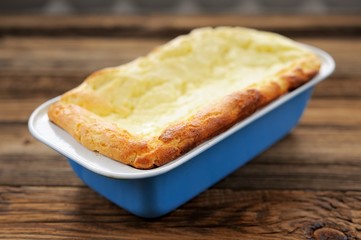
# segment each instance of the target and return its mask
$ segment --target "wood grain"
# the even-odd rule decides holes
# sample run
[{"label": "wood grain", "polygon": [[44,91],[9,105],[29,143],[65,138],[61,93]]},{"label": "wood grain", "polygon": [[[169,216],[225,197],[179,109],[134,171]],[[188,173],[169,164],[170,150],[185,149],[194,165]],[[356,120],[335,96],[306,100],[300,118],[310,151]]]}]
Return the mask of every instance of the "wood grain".
[{"label": "wood grain", "polygon": [[359,15],[340,16],[336,15],[332,16],[278,16],[274,15],[262,16],[255,16],[219,15],[215,16],[193,15],[179,16],[171,15],[150,15],[146,16],[65,16],[0,16],[0,35],[51,36],[103,36],[142,37],[150,38],[155,37],[174,37],[180,34],[188,33],[190,29],[199,27],[216,26],[241,26],[261,29],[278,32],[289,35],[314,36],[360,36],[360,31],[361,27]]},{"label": "wood grain", "polygon": [[0,215],[0,228],[15,234],[0,233],[0,237],[21,238],[35,236],[42,232],[42,238],[60,238],[64,237],[77,239],[89,237],[93,239],[168,239],[178,235],[186,239],[201,239],[218,238],[222,232],[222,239],[280,239],[312,239],[316,229],[331,228],[338,231],[341,236],[347,236],[347,239],[359,239],[361,227],[361,194],[357,192],[301,191],[280,191],[274,190],[254,191],[241,191],[212,189],[200,195],[179,209],[159,219],[147,220],[135,217],[110,203],[87,188],[61,187],[0,187],[1,196],[0,209],[4,214]]},{"label": "wood grain", "polygon": [[[340,239],[361,239],[361,67],[361,18],[357,16],[220,16],[79,16],[57,17],[35,16],[0,16],[0,239],[255,239],[268,240],[275,239],[305,239],[309,240]],[[138,218],[111,203],[88,188],[75,176],[64,157],[32,138],[27,128],[27,120],[33,109],[48,99],[56,96],[80,84],[87,75],[100,68],[122,64],[146,53],[177,35],[188,32],[192,28],[212,25],[240,25],[279,32],[305,43],[319,47],[330,53],[336,60],[337,68],[332,76],[317,86],[307,109],[298,126],[286,137],[266,151],[206,191],[168,215],[157,219],[149,220]]]}]

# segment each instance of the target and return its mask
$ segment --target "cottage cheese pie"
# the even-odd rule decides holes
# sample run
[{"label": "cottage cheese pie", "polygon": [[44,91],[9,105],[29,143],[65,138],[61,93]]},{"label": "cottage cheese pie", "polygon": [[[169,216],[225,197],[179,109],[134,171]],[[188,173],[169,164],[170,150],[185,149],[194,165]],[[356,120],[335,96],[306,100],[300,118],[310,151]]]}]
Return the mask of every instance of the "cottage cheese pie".
[{"label": "cottage cheese pie", "polygon": [[285,37],[272,33],[237,27],[198,28],[187,35],[181,36],[158,48],[147,55],[120,66],[103,69],[92,74],[79,86],[62,95],[61,99],[49,108],[48,115],[51,121],[65,130],[88,149],[98,152],[113,159],[140,169],[147,169],[163,165],[175,159],[208,139],[221,133],[275,99],[307,82],[319,71],[320,61],[313,53],[301,45]]}]

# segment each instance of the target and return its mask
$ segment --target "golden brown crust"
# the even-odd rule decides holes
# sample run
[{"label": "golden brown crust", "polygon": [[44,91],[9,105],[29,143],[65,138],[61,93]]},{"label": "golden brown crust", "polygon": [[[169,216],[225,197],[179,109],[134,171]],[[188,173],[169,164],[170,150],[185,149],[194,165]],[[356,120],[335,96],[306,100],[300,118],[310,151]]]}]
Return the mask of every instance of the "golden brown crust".
[{"label": "golden brown crust", "polygon": [[320,63],[316,56],[310,55],[308,58],[296,63],[290,68],[283,71],[273,80],[269,81],[265,83],[260,86],[256,87],[261,93],[262,99],[259,107],[265,106],[270,102],[286,93],[291,91],[297,88],[310,80],[314,76],[318,73],[320,67]]},{"label": "golden brown crust", "polygon": [[[310,54],[271,78],[250,86],[245,89],[237,90],[218,101],[190,116],[185,119],[176,122],[164,128],[160,135],[145,139],[140,136],[132,134],[121,128],[117,124],[106,121],[101,117],[105,112],[116,111],[99,96],[82,91],[73,90],[65,94],[62,99],[54,104],[49,108],[48,115],[50,120],[64,129],[78,141],[90,150],[97,151],[113,159],[140,169],[147,169],[164,165],[192,149],[207,140],[223,132],[241,120],[247,117],[270,102],[310,80],[319,71],[320,63],[316,56]],[[94,78],[102,74],[105,70],[97,72],[90,77]],[[68,98],[73,98],[72,102],[68,102]],[[106,72],[112,72],[112,69],[107,69]],[[83,100],[77,103],[78,98]]]},{"label": "golden brown crust", "polygon": [[49,107],[48,114],[50,120],[61,127],[74,137],[78,141],[89,149],[95,151],[99,152],[111,158],[122,162],[131,165],[137,156],[149,151],[149,149],[146,141],[139,139],[113,124],[104,121],[96,115],[88,111],[83,108],[73,104],[69,104],[59,101]]},{"label": "golden brown crust", "polygon": [[236,92],[226,97],[215,106],[210,107],[201,111],[187,121],[178,123],[165,129],[163,133],[159,136],[157,146],[150,152],[138,157],[133,163],[133,166],[140,168],[147,168],[153,166],[160,166],[165,164],[187,152],[207,140],[225,131],[238,122],[249,116],[257,110],[262,107],[281,96],[305,83],[318,73],[319,65],[317,59],[310,58],[309,61],[316,61],[312,69],[301,69],[306,62],[302,62],[294,68],[283,73],[278,79],[278,81],[271,81],[261,87],[253,89],[249,89],[242,92]]},{"label": "golden brown crust", "polygon": [[249,90],[242,92],[237,92],[225,97],[225,99],[214,106],[210,107],[199,112],[186,121],[180,122],[166,128],[162,134],[157,138],[157,144],[152,151],[136,159],[133,164],[138,167],[140,162],[141,164],[153,162],[153,165],[160,166],[187,152],[208,139],[223,132],[242,119],[252,114],[257,108],[259,104],[260,96],[259,92],[255,90]]}]

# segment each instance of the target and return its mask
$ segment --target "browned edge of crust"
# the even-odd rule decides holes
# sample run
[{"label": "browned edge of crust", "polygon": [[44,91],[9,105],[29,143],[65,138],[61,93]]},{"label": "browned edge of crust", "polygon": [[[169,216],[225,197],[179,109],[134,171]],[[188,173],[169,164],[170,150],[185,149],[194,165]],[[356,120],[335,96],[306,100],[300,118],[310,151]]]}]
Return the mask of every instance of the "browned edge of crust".
[{"label": "browned edge of crust", "polygon": [[145,140],[133,135],[113,124],[105,121],[93,113],[79,106],[59,101],[54,104],[49,108],[48,115],[50,120],[64,129],[78,141],[90,150],[97,151],[104,155],[113,159],[140,169],[149,169],[154,167],[161,166],[173,160],[209,139],[223,132],[241,120],[249,116],[257,110],[286,93],[298,87],[308,81],[317,74],[320,66],[319,60],[314,57],[297,64],[290,69],[284,72],[275,80],[266,83],[243,91],[239,91],[227,96],[221,101],[212,106],[202,110],[185,121],[181,121],[166,128],[161,135],[151,139]]},{"label": "browned edge of crust", "polygon": [[175,124],[165,129],[161,135],[157,138],[157,147],[152,151],[138,158],[133,162],[136,167],[140,161],[142,163],[153,161],[156,166],[161,166],[194,148],[196,146],[226,130],[240,120],[252,114],[257,109],[260,98],[260,93],[256,90],[251,89],[233,94],[225,97],[222,101],[215,105],[202,110],[193,116],[187,121],[183,121]]},{"label": "browned edge of crust", "polygon": [[239,91],[227,96],[220,102],[215,105],[201,111],[194,115],[187,122],[180,122],[173,125],[164,130],[157,140],[157,146],[150,152],[138,157],[134,162],[132,166],[139,167],[152,163],[157,166],[163,165],[171,161],[211,138],[225,131],[238,122],[249,116],[257,110],[290,91],[293,90],[307,82],[318,73],[320,65],[319,60],[313,56],[308,59],[295,64],[295,66],[287,71],[282,73],[277,80],[268,82],[260,86],[243,91]]},{"label": "browned edge of crust", "polygon": [[48,116],[51,121],[65,130],[79,142],[90,150],[99,152],[106,156],[126,164],[132,165],[133,161],[140,155],[150,150],[145,140],[139,139],[122,129],[121,129],[114,124],[106,122],[96,115],[83,108],[73,104],[69,104],[58,101],[50,106],[48,112]]}]

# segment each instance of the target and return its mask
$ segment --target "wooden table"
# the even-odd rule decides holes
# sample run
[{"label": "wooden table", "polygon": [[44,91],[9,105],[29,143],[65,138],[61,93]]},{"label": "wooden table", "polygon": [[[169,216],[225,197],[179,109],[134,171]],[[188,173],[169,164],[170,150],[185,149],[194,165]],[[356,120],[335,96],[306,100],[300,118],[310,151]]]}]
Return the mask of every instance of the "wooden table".
[{"label": "wooden table", "polygon": [[[361,16],[298,16],[294,17],[278,16],[249,17],[231,16],[185,16],[73,17],[0,16],[0,235],[0,239],[172,239],[176,236],[191,239],[361,239],[361,33]],[[76,86],[90,73],[102,67],[119,65],[146,53],[156,46],[193,28],[208,25],[238,25],[279,32],[302,42],[314,45],[329,52],[336,59],[337,69],[332,76],[318,86],[300,124],[284,139],[225,179],[168,215],[152,220],[138,218],[111,203],[88,188],[73,174],[64,157],[32,138],[27,129],[28,116],[39,104]]]}]

